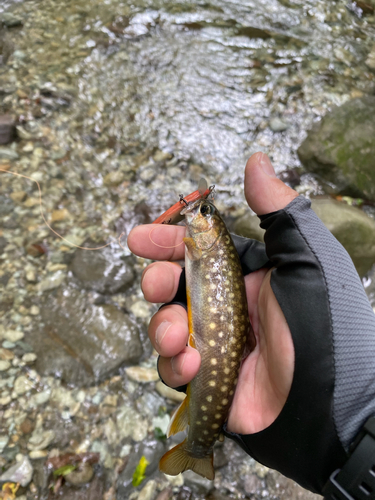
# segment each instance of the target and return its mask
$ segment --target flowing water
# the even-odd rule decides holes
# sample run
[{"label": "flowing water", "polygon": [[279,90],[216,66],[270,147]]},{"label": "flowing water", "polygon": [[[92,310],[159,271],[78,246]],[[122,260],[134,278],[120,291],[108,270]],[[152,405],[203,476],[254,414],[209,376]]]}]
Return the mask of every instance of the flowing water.
[{"label": "flowing water", "polygon": [[[18,140],[0,149],[0,167],[32,177],[42,184],[44,211],[56,230],[75,243],[112,240],[136,224],[150,221],[178,199],[178,193],[191,193],[202,175],[217,186],[217,204],[226,216],[236,217],[247,210],[242,190],[244,165],[251,154],[260,150],[270,155],[278,174],[298,172],[297,190],[307,194],[321,194],[325,191],[316,179],[303,170],[296,152],[308,129],[334,106],[356,97],[374,93],[375,74],[365,61],[374,45],[375,19],[373,11],[365,12],[354,2],[309,0],[228,1],[102,0],[3,0],[0,13],[5,25],[0,32],[0,111],[17,117]],[[93,363],[90,369],[101,381],[80,380],[80,371],[70,379],[34,333],[54,322],[60,307],[73,308],[83,299],[85,305],[71,313],[79,333],[85,307],[106,327],[114,320],[108,307],[123,307],[131,324],[139,329],[145,352],[138,360],[146,370],[154,370],[156,359],[145,340],[146,324],[153,309],[142,302],[138,278],[146,263],[141,259],[131,260],[133,285],[125,294],[93,284],[70,267],[75,251],[48,231],[40,217],[38,193],[33,182],[1,172],[0,183],[0,253],[0,281],[3,361],[0,384],[0,445],[4,451],[1,466],[5,471],[18,458],[30,455],[34,475],[21,492],[31,498],[48,498],[48,489],[42,466],[52,447],[63,452],[100,452],[100,468],[95,477],[97,491],[111,498],[137,498],[139,489],[132,488],[129,479],[141,455],[162,445],[154,440],[154,412],[165,413],[165,400],[154,392],[154,386],[132,381],[122,370],[119,375]],[[291,498],[291,486],[226,445],[234,466],[225,462],[215,487],[233,498],[250,497]],[[149,468],[152,493],[173,486],[175,498],[204,498],[211,486],[195,484],[192,478],[171,485]],[[114,242],[111,270],[117,265],[119,248]],[[112,360],[116,357],[104,342],[102,348]],[[72,325],[63,330],[66,339],[75,330]],[[24,354],[38,354],[35,365]],[[8,335],[7,331],[23,333],[23,339]],[[75,349],[73,337],[66,348]],[[125,248],[125,259],[132,259]]]}]

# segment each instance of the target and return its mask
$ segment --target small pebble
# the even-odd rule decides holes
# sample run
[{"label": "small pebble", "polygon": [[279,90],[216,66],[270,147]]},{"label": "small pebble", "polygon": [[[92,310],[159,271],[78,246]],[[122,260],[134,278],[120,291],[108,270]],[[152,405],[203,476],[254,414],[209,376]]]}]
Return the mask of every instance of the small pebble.
[{"label": "small pebble", "polygon": [[4,338],[8,341],[14,343],[24,338],[24,333],[20,331],[16,330],[6,330],[3,335]]},{"label": "small pebble", "polygon": [[22,375],[15,380],[14,387],[14,391],[15,391],[17,395],[21,395],[29,391],[33,386],[32,381],[27,378],[26,376]]},{"label": "small pebble", "polygon": [[27,353],[22,356],[22,361],[26,363],[32,363],[37,360],[37,355],[34,353]]},{"label": "small pebble", "polygon": [[281,132],[287,130],[289,127],[289,125],[282,120],[278,118],[273,118],[272,120],[271,118],[269,125],[272,131],[277,132]]},{"label": "small pebble", "polygon": [[48,454],[49,453],[45,450],[33,450],[35,451],[30,451],[29,456],[32,459],[36,459],[45,458]]},{"label": "small pebble", "polygon": [[0,360],[0,372],[8,370],[11,366],[11,363],[7,360]]},{"label": "small pebble", "polygon": [[146,383],[148,382],[159,381],[159,376],[157,370],[152,368],[147,368],[138,366],[134,366],[125,369],[127,376],[133,381]]},{"label": "small pebble", "polygon": [[38,315],[40,312],[40,310],[38,306],[34,305],[32,306],[31,306],[30,310],[30,314],[34,316]]}]

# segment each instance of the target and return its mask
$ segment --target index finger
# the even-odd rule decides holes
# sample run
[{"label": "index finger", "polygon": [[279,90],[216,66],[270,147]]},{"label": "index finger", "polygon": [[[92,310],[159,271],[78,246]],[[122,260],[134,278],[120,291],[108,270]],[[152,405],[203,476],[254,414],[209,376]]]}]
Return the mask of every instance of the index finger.
[{"label": "index finger", "polygon": [[180,260],[184,258],[185,254],[185,247],[182,240],[185,236],[185,227],[181,226],[155,225],[149,224],[136,227],[130,232],[127,241],[129,249],[136,255],[150,259],[157,260]]}]

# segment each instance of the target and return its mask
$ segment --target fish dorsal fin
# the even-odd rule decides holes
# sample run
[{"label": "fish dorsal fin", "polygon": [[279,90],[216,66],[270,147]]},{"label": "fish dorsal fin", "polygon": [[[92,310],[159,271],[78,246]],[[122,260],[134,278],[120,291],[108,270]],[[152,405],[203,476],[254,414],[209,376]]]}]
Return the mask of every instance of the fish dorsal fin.
[{"label": "fish dorsal fin", "polygon": [[198,185],[198,189],[199,193],[203,196],[205,192],[206,192],[208,188],[208,184],[206,179],[202,177],[203,178],[200,178]]},{"label": "fish dorsal fin", "polygon": [[184,430],[189,425],[188,418],[188,398],[187,396],[177,409],[173,415],[168,427],[167,434],[168,438]]}]

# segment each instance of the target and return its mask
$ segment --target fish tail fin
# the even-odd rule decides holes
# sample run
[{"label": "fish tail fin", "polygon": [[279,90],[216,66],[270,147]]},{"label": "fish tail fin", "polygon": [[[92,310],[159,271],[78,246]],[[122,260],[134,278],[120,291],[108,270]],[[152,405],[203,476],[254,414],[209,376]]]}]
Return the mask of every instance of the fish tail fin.
[{"label": "fish tail fin", "polygon": [[169,424],[167,432],[167,436],[168,438],[182,431],[187,427],[188,423],[188,401],[189,397],[187,396],[182,402],[174,414]]},{"label": "fish tail fin", "polygon": [[174,476],[187,470],[191,470],[200,475],[210,480],[214,480],[215,474],[213,464],[213,451],[209,456],[202,458],[191,457],[186,450],[186,439],[184,441],[167,452],[161,459],[159,463],[159,468],[163,473]]}]

